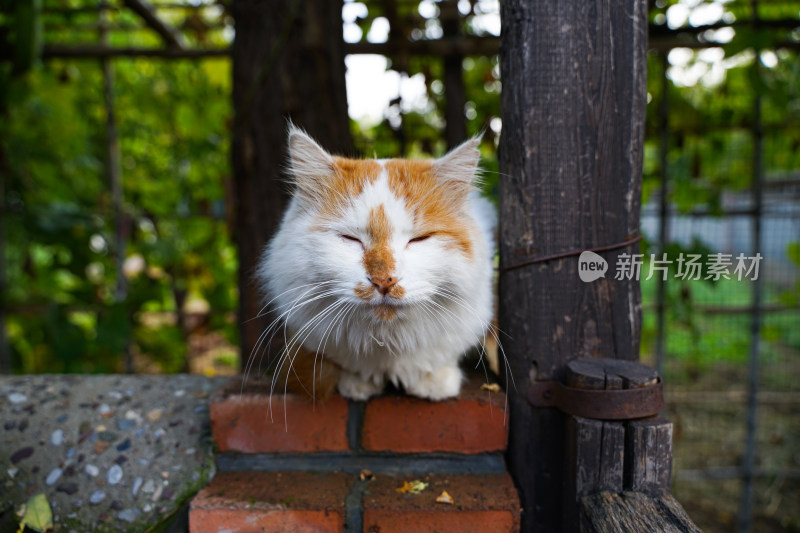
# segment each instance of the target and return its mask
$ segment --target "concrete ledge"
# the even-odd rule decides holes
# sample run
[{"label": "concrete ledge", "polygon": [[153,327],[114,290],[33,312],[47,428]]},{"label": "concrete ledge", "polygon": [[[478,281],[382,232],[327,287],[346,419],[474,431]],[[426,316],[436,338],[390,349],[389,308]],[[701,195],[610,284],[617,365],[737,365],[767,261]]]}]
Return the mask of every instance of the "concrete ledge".
[{"label": "concrete ledge", "polygon": [[0,466],[0,513],[12,512],[36,494],[45,494],[52,509],[56,531],[128,531],[145,530],[169,517],[210,480],[215,470],[208,419],[208,398],[226,379],[184,375],[162,376],[129,376],[36,375],[0,377]]}]

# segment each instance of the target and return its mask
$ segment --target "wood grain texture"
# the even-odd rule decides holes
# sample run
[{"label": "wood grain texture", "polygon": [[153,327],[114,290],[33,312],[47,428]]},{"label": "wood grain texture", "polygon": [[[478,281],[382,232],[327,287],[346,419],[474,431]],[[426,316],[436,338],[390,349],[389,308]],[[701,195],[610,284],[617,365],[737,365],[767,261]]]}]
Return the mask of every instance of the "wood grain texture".
[{"label": "wood grain texture", "polygon": [[307,131],[332,153],[352,155],[353,151],[347,111],[341,0],[295,0],[283,2],[263,2],[256,0],[235,0],[231,7],[236,26],[236,37],[233,47],[233,91],[234,115],[232,153],[234,175],[236,230],[235,237],[239,252],[240,328],[243,365],[268,320],[251,320],[261,309],[261,296],[253,281],[254,270],[264,247],[276,229],[288,199],[289,190],[284,171],[287,162],[286,135],[288,118]]},{"label": "wood grain texture", "polygon": [[658,374],[655,369],[642,364],[630,361],[607,359],[581,359],[571,361],[567,364],[565,379],[566,384],[571,387],[584,389],[603,390],[619,390],[641,388],[655,385],[658,381]]},{"label": "wood grain texture", "polygon": [[669,492],[671,479],[673,426],[671,422],[659,417],[654,419],[631,421],[627,423],[625,450],[625,487],[630,490],[650,493]]},{"label": "wood grain texture", "polygon": [[636,492],[613,493],[602,492],[582,498],[581,505],[580,533],[700,533],[701,531],[691,520],[679,503],[669,494],[654,496]]},{"label": "wood grain texture", "polygon": [[573,531],[577,529],[578,507],[583,496],[601,491],[621,492],[623,488],[623,480],[625,429],[622,422],[610,422],[570,416],[567,421],[567,476],[564,497],[564,531]]},{"label": "wood grain texture", "polygon": [[[502,106],[503,129],[500,148],[500,265],[511,265],[539,256],[617,243],[638,232],[645,103],[647,6],[644,0],[572,2],[531,2],[523,0],[506,0],[500,4],[503,29],[500,58],[503,79]],[[588,284],[579,280],[575,256],[505,272],[500,276],[500,328],[509,335],[502,340],[517,384],[512,402],[509,465],[521,492],[524,531],[559,531],[562,512],[561,476],[553,476],[553,464],[563,465],[563,417],[551,409],[532,409],[524,399],[531,379],[561,379],[566,361],[578,357],[605,357],[632,360],[638,359],[640,324],[640,295],[638,282],[613,280],[614,265],[618,252],[637,252],[636,246],[601,254],[610,262],[607,277]]]}]

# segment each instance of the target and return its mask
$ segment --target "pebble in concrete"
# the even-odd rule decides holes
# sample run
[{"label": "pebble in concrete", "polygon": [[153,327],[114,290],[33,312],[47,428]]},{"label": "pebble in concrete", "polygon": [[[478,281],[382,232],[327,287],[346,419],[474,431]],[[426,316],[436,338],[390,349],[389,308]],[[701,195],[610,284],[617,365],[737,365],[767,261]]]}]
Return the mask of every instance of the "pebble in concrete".
[{"label": "pebble in concrete", "polygon": [[46,484],[51,485],[55,484],[62,475],[62,468],[54,468],[48,475],[46,479]]},{"label": "pebble in concrete", "polygon": [[14,392],[8,395],[8,401],[12,403],[13,404],[18,404],[27,401],[27,396],[24,394],[16,392]]},{"label": "pebble in concrete", "polygon": [[142,478],[140,477],[136,477],[133,483],[131,491],[133,496],[136,496],[143,482]]},{"label": "pebble in concrete", "polygon": [[139,510],[135,508],[131,508],[133,509],[128,509],[121,511],[117,514],[117,518],[128,523],[133,523],[140,514],[141,514]]},{"label": "pebble in concrete", "polygon": [[123,470],[118,464],[114,464],[109,470],[107,476],[107,480],[110,485],[114,485],[118,484],[121,480],[123,476]]}]

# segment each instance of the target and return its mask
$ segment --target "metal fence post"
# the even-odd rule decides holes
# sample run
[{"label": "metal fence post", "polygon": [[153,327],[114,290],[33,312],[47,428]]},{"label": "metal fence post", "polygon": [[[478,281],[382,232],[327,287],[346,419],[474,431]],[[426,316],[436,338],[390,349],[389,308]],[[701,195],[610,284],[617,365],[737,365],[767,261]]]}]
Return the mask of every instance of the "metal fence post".
[{"label": "metal fence post", "polygon": [[[759,376],[759,355],[761,319],[761,287],[760,278],[753,279],[750,332],[751,336],[748,371],[747,413],[746,418],[746,433],[742,466],[742,474],[743,484],[740,511],[738,519],[738,530],[742,533],[751,532],[752,524],[753,490],[756,438],[758,380]],[[761,228],[763,169],[763,133],[761,111],[761,95],[756,93],[753,104],[753,183],[752,187],[753,205],[752,218],[753,238],[752,245],[754,253],[759,253],[761,248]],[[756,49],[754,68],[756,76],[758,76],[759,51]]]},{"label": "metal fence post", "polygon": [[[659,108],[659,124],[660,144],[659,148],[661,183],[659,205],[659,251],[664,253],[669,237],[668,194],[668,157],[670,132],[669,127],[669,81],[667,75],[668,65],[668,50],[660,55],[662,61],[661,80],[661,87],[662,93]],[[663,371],[665,326],[665,313],[666,281],[662,276],[657,278],[657,300],[656,304],[657,320],[656,355],[656,370],[660,375]]]}]

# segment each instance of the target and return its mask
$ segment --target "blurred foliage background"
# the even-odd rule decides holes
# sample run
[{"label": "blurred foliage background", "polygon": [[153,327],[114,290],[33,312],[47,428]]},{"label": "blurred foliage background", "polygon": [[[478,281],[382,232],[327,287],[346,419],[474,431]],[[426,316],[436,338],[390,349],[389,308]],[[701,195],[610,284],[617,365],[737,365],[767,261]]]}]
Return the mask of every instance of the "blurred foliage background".
[{"label": "blurred foliage background", "polygon": [[[99,5],[89,0],[0,0],[0,276],[7,370],[14,373],[71,372],[178,372],[235,373],[240,365],[237,319],[236,255],[229,147],[232,117],[230,48],[235,34],[227,2],[153,2],[154,9],[187,51],[107,56],[63,52],[104,48],[158,50],[164,39],[122,0]],[[761,253],[761,321],[753,340],[753,284],[734,281],[643,281],[642,360],[661,366],[668,382],[669,418],[676,423],[676,494],[698,523],[708,531],[730,531],[736,518],[741,472],[734,468],[742,459],[748,360],[754,341],[760,359],[758,531],[800,531],[800,430],[793,415],[800,401],[800,36],[800,0],[743,1],[653,0],[650,5],[650,42],[642,217],[644,255],[666,253],[673,262],[682,253]],[[441,56],[396,54],[385,58],[387,72],[419,88],[414,96],[401,89],[377,117],[350,117],[357,151],[371,157],[442,155],[446,95]],[[343,17],[345,39],[351,46],[442,38],[441,1],[345,1]],[[482,133],[486,191],[495,196],[498,179],[496,149],[502,128],[499,97],[502,83],[496,54],[476,54],[463,58],[466,135]],[[496,43],[499,33],[498,2],[490,0],[458,0],[459,38]],[[118,144],[121,203],[113,197],[103,56],[112,69],[111,91]],[[761,217],[761,250],[752,250],[755,216]],[[757,174],[761,183],[758,203],[753,186]]]},{"label": "blurred foliage background", "polygon": [[[5,170],[7,290],[4,303],[9,311],[6,323],[14,372],[122,372],[123,356],[129,345],[137,356],[137,370],[145,370],[153,363],[163,372],[183,370],[187,354],[187,335],[199,320],[235,344],[235,328],[230,328],[236,295],[235,278],[236,258],[225,218],[225,188],[229,172],[227,122],[230,117],[229,62],[220,59],[191,62],[167,62],[138,59],[115,61],[114,92],[124,184],[124,261],[119,270],[115,262],[115,231],[105,164],[105,115],[101,69],[96,61],[52,61],[9,84],[7,110],[2,130]],[[114,298],[118,275],[125,276],[128,287],[125,299]],[[207,314],[201,320],[190,315]]]}]

